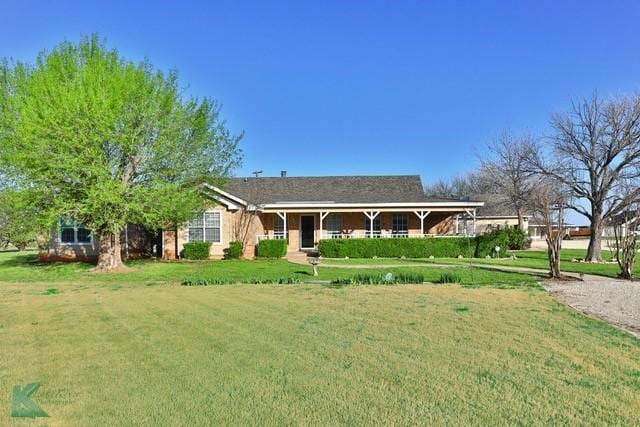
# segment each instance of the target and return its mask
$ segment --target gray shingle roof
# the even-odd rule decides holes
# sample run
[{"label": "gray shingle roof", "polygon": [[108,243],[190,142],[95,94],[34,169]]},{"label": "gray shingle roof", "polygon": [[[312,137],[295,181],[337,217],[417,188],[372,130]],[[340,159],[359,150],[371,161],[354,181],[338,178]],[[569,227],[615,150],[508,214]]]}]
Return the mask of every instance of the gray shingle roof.
[{"label": "gray shingle roof", "polygon": [[307,177],[269,177],[231,178],[221,187],[224,191],[255,204],[267,204],[283,202],[324,202],[347,203],[405,203],[439,201],[447,200],[425,196],[420,176],[416,175],[400,175],[398,176],[329,176]]},{"label": "gray shingle roof", "polygon": [[[510,202],[500,195],[492,194],[476,194],[472,199],[481,201],[485,203],[485,205],[477,209],[477,216],[502,216],[517,217],[516,210]],[[524,212],[524,216],[530,216],[528,212]]]}]

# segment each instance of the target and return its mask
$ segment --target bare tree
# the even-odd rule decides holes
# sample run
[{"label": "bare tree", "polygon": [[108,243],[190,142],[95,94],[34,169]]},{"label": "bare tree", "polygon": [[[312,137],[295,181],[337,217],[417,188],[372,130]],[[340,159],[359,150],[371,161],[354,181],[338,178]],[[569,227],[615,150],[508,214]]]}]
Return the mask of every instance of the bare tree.
[{"label": "bare tree", "polygon": [[[640,201],[634,201],[626,206],[623,211],[611,218],[609,222],[612,226],[614,239],[613,254],[617,262],[620,269],[619,276],[624,279],[633,280],[633,270],[637,253],[637,230],[640,219]],[[634,191],[623,185],[622,190],[627,192]]]},{"label": "bare tree", "polygon": [[425,186],[424,190],[426,194],[430,196],[434,196],[450,198],[459,198],[460,196],[459,189],[455,187],[452,181],[448,179],[440,179],[430,184]]},{"label": "bare tree", "polygon": [[249,205],[239,210],[236,214],[232,230],[232,238],[233,240],[242,242],[243,250],[248,247],[249,239],[252,235],[251,231],[255,225],[260,215],[259,206],[264,201],[258,188],[258,184],[256,180],[250,180],[246,183],[249,187],[247,198]]},{"label": "bare tree", "polygon": [[621,222],[613,225],[614,239],[614,256],[620,269],[619,276],[624,279],[633,280],[633,269],[637,252],[637,237],[635,229],[631,230],[627,227],[624,227],[625,224],[636,223],[640,218],[637,211],[633,213],[625,210],[623,214]]},{"label": "bare tree", "polygon": [[235,241],[239,241],[242,243],[243,249],[247,247],[251,235],[251,231],[254,226],[256,221],[260,214],[260,212],[253,206],[249,206],[239,210],[236,214],[236,219],[234,220],[232,232],[232,239]]},{"label": "bare tree", "polygon": [[517,136],[510,132],[505,131],[489,145],[489,155],[480,158],[482,165],[480,173],[491,186],[493,194],[500,194],[509,205],[514,209],[518,219],[518,228],[524,231],[524,217],[531,191],[533,173],[528,161],[534,148],[534,139],[531,135]]},{"label": "bare tree", "polygon": [[588,218],[591,224],[591,234],[586,260],[602,262],[601,245],[602,234],[605,221],[623,210],[640,196],[640,191],[636,185],[634,192],[624,194],[618,189],[623,182],[636,181],[640,176],[640,96],[636,95],[632,98],[624,97],[603,101],[596,95],[573,104],[572,111],[564,115],[553,115],[552,122],[555,132],[549,140],[549,155],[553,156],[559,168],[548,169],[540,156],[533,164],[538,171],[563,183],[571,189],[574,202],[569,207]]},{"label": "bare tree", "polygon": [[441,179],[429,185],[425,186],[425,191],[426,195],[459,199],[492,192],[492,184],[481,170],[474,170],[468,174],[454,177],[450,179]]},{"label": "bare tree", "polygon": [[550,271],[550,277],[556,279],[561,278],[560,265],[560,254],[562,239],[565,233],[566,226],[565,221],[565,210],[569,201],[569,196],[568,191],[564,190],[562,184],[554,180],[545,177],[536,183],[532,190],[529,202],[534,215],[539,219],[544,227],[546,234],[547,251]]}]

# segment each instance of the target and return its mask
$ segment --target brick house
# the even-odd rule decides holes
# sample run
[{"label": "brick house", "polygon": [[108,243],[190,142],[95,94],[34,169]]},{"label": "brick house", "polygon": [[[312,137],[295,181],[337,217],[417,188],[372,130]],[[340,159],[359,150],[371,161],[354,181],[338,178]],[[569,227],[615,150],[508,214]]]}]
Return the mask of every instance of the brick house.
[{"label": "brick house", "polygon": [[[288,239],[288,251],[314,251],[320,239],[349,238],[393,238],[468,235],[475,235],[477,226],[476,210],[483,206],[482,202],[429,197],[424,194],[422,182],[419,175],[375,176],[288,177],[283,173],[281,177],[229,178],[222,187],[206,186],[202,189],[211,202],[207,209],[194,215],[194,219],[177,232],[177,248],[180,253],[185,243],[192,241],[211,241],[211,258],[221,258],[232,240],[244,241],[244,257],[254,257],[256,244],[263,239]],[[90,233],[77,224],[65,227],[61,226],[49,249],[41,258],[70,259],[96,258],[97,246]],[[168,259],[175,259],[176,233],[170,229],[145,235],[146,247],[150,253]],[[131,243],[138,240],[125,235],[123,239],[123,252],[128,250],[131,256]]]}]

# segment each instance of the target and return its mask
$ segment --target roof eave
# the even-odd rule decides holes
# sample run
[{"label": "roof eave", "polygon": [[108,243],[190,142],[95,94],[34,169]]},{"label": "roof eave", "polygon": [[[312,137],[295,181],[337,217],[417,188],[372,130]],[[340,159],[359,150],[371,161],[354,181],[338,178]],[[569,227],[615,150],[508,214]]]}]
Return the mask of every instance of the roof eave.
[{"label": "roof eave", "polygon": [[246,201],[223,190],[218,187],[205,183],[204,182],[203,186],[208,189],[217,193],[222,196],[235,202],[245,207],[249,205],[249,202]]},{"label": "roof eave", "polygon": [[394,202],[372,203],[314,203],[285,202],[281,203],[269,203],[262,205],[262,209],[297,208],[322,208],[326,209],[335,208],[431,208],[441,208],[445,207],[460,208],[475,208],[484,206],[484,202]]}]

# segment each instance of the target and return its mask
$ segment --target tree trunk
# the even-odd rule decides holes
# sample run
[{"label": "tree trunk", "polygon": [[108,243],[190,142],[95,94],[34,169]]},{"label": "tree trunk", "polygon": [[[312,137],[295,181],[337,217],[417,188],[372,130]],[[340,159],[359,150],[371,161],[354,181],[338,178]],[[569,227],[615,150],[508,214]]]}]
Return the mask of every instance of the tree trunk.
[{"label": "tree trunk", "polygon": [[637,254],[636,245],[636,239],[635,235],[631,235],[623,238],[622,241],[623,243],[622,260],[620,260],[620,251],[618,251],[618,263],[621,270],[620,277],[626,280],[633,280],[633,269],[635,262],[636,252]]},{"label": "tree trunk", "polygon": [[518,219],[518,229],[523,231],[526,232],[526,230],[524,230],[524,217],[520,208],[517,208],[516,211]]},{"label": "tree trunk", "polygon": [[550,271],[550,277],[554,279],[559,279],[561,274],[560,271],[560,255],[559,251],[554,242],[548,241],[548,256]]},{"label": "tree trunk", "polygon": [[123,269],[124,267],[121,256],[120,233],[115,233],[107,231],[99,234],[99,254],[97,266],[92,271],[103,272],[109,272]]},{"label": "tree trunk", "polygon": [[590,239],[585,260],[589,262],[602,262],[602,252],[601,248],[602,242],[602,219],[600,213],[594,213],[591,225],[591,230]]},{"label": "tree trunk", "polygon": [[177,224],[174,228],[174,242],[175,258],[177,261],[180,257],[179,252],[178,231],[179,232]]}]

